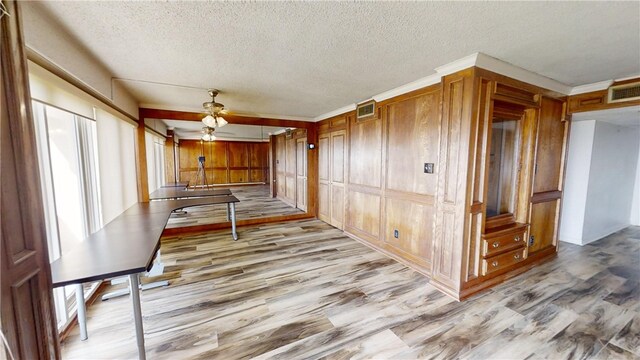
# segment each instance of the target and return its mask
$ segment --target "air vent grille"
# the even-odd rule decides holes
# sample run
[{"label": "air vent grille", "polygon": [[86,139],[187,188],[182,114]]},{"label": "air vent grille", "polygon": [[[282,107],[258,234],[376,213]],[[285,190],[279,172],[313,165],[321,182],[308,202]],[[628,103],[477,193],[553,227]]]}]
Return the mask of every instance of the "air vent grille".
[{"label": "air vent grille", "polygon": [[629,101],[640,99],[640,82],[634,83],[609,87],[609,93],[608,102],[611,103]]},{"label": "air vent grille", "polygon": [[369,118],[374,117],[375,113],[375,101],[371,101],[364,103],[357,106],[357,119],[359,120],[363,120]]}]

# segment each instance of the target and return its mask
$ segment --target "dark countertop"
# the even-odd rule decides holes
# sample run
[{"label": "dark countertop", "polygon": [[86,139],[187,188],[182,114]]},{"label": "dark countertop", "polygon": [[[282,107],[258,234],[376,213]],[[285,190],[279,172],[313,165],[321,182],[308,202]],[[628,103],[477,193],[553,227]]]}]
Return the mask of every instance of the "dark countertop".
[{"label": "dark countertop", "polygon": [[240,201],[234,196],[212,196],[189,199],[158,201],[135,204],[104,227],[90,236],[51,264],[51,270],[53,287],[88,282],[119,276],[147,271],[151,266],[156,253],[160,245],[160,238],[172,211],[192,206],[234,203]]},{"label": "dark countertop", "polygon": [[217,196],[232,195],[232,192],[228,189],[200,190],[188,190],[172,187],[164,187],[158,189],[150,194],[149,199],[152,200],[164,200],[168,199],[189,198],[200,197]]}]

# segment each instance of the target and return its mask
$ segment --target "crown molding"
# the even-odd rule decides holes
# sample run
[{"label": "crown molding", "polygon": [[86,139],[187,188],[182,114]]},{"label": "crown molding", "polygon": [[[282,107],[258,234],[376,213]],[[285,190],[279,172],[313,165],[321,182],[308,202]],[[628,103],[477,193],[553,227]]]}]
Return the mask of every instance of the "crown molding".
[{"label": "crown molding", "polygon": [[550,90],[566,95],[570,93],[573,87],[560,82],[533,72],[482,53],[477,53],[477,56],[475,66],[484,69],[534,85]]},{"label": "crown molding", "polygon": [[613,84],[614,80],[607,80],[598,82],[595,83],[582,85],[573,87],[567,95],[574,95],[591,92],[597,91],[604,90],[608,88]]},{"label": "crown molding", "polygon": [[327,119],[331,117],[335,116],[348,112],[352,111],[356,109],[356,105],[354,102],[353,104],[349,104],[337,109],[318,116],[312,120],[316,122]]},{"label": "crown molding", "polygon": [[373,96],[372,99],[379,102],[416,90],[435,84],[439,83],[441,80],[441,75],[438,73],[436,73],[409,83]]},{"label": "crown molding", "polygon": [[479,53],[475,53],[470,55],[435,68],[435,71],[441,76],[445,76],[477,65],[478,60],[479,56],[484,54]]}]

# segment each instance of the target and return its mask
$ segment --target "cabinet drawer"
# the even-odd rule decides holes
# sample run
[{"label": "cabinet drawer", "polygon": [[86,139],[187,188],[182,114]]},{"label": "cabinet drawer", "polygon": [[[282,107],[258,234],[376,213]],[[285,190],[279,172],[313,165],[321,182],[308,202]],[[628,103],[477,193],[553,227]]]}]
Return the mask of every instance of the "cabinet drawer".
[{"label": "cabinet drawer", "polygon": [[525,231],[521,231],[516,233],[512,233],[504,235],[482,239],[483,245],[483,256],[488,257],[509,250],[524,246],[525,244]]},{"label": "cabinet drawer", "polygon": [[515,250],[499,255],[486,259],[482,259],[483,269],[483,275],[487,275],[498,271],[520,262],[524,260],[526,256],[527,247],[522,247]]}]

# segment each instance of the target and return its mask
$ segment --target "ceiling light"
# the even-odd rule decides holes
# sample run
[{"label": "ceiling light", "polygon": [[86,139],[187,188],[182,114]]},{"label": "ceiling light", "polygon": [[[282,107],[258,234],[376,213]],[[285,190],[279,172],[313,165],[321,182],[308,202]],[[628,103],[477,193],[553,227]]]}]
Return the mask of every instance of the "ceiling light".
[{"label": "ceiling light", "polygon": [[206,126],[202,130],[202,134],[203,134],[201,138],[204,141],[215,141],[216,139],[216,137],[214,135],[215,128]]},{"label": "ceiling light", "polygon": [[217,96],[220,91],[213,89],[209,89],[208,92],[212,99],[211,101],[203,103],[203,107],[209,114],[201,120],[207,127],[212,128],[216,128],[221,127],[229,123],[223,118],[219,115],[224,111],[224,105],[220,103],[215,102],[215,96]]}]

